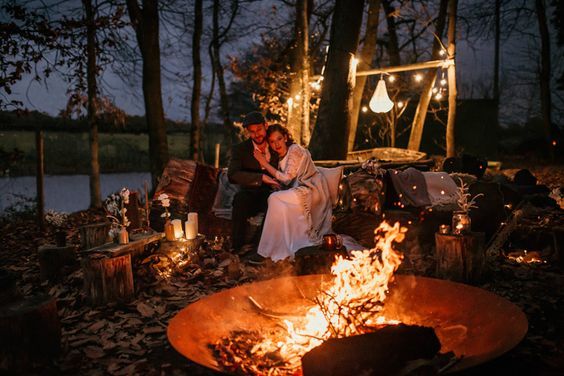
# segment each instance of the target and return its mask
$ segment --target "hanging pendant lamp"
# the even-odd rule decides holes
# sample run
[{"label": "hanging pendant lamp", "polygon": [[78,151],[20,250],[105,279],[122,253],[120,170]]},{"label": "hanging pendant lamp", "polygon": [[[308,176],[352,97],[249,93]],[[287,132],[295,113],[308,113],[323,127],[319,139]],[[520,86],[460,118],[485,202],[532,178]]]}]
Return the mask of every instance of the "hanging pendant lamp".
[{"label": "hanging pendant lamp", "polygon": [[378,113],[385,113],[391,110],[394,104],[390,99],[388,95],[384,79],[381,76],[377,86],[377,87],[369,103],[369,106],[372,111]]}]

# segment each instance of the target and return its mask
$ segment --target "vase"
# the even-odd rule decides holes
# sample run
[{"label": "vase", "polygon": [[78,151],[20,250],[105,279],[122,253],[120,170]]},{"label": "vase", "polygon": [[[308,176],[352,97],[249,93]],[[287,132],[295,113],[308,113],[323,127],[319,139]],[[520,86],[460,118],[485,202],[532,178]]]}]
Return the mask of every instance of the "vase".
[{"label": "vase", "polygon": [[125,227],[121,227],[121,228],[118,235],[118,243],[121,244],[128,244],[129,242],[129,236],[127,231]]},{"label": "vase", "polygon": [[164,225],[164,229],[166,240],[171,241],[175,241],[176,239],[175,235],[174,226],[170,220],[168,219],[167,219]]},{"label": "vase", "polygon": [[454,211],[452,217],[452,234],[457,235],[468,233],[471,231],[471,219],[468,213],[463,211]]},{"label": "vase", "polygon": [[65,247],[66,245],[66,232],[62,230],[57,230],[55,233],[55,240],[57,247]]}]

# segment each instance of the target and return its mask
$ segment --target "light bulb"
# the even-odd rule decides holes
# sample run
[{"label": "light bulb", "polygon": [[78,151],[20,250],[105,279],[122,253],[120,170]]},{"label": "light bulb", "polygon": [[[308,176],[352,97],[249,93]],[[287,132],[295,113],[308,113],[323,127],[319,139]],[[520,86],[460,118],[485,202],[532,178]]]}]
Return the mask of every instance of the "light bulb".
[{"label": "light bulb", "polygon": [[362,110],[363,113],[366,113],[368,110],[367,106],[363,106],[361,110]]},{"label": "light bulb", "polygon": [[372,111],[378,113],[384,113],[389,111],[393,108],[393,103],[390,99],[387,92],[385,82],[381,77],[375,91],[369,103],[369,106]]},{"label": "light bulb", "polygon": [[388,79],[389,82],[391,83],[395,82],[396,78],[394,75],[390,75]]},{"label": "light bulb", "polygon": [[443,86],[445,86],[447,84],[447,80],[444,78],[443,77],[440,81],[440,85]]},{"label": "light bulb", "polygon": [[421,74],[416,74],[415,73],[414,78],[416,82],[420,82],[423,78]]}]

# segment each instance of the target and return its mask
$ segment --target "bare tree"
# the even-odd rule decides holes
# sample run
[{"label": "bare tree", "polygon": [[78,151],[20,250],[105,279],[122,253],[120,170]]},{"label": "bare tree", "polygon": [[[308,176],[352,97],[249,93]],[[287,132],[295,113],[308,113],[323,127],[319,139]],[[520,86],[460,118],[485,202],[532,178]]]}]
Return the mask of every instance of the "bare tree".
[{"label": "bare tree", "polygon": [[293,42],[291,63],[289,99],[288,106],[288,127],[292,134],[295,135],[300,144],[308,146],[310,139],[310,123],[309,125],[310,103],[309,68],[309,51],[308,47],[309,31],[309,18],[310,12],[313,2],[312,0],[297,0],[295,7],[296,14],[295,19],[295,39]]},{"label": "bare tree", "polygon": [[[457,97],[455,64],[453,64],[448,67],[448,86],[449,90],[448,97],[448,102],[449,106],[446,133],[446,156],[451,157],[455,156],[455,135],[454,131],[456,116],[456,103]],[[455,59],[456,49],[456,26],[457,0],[449,0],[448,7],[448,15],[449,19],[448,28],[448,41],[447,56],[451,59]]]},{"label": "bare tree", "polygon": [[[419,150],[423,132],[424,125],[429,105],[432,95],[432,90],[436,82],[437,70],[435,69],[430,69],[425,74],[423,82],[423,87],[412,123],[411,132],[407,148],[413,150]],[[432,54],[432,59],[435,60],[440,58],[440,52],[443,47],[440,39],[443,33],[446,20],[447,8],[448,0],[441,0],[440,3],[439,13],[436,22],[435,37],[433,41]]]},{"label": "bare tree", "polygon": [[[371,64],[373,60],[376,49],[378,37],[378,29],[380,9],[380,0],[369,0],[368,11],[364,41],[362,48],[358,56],[359,61],[358,70],[367,70],[371,68]],[[361,109],[361,102],[363,97],[367,76],[357,77],[353,95],[353,106],[351,114],[351,126],[348,139],[348,152],[353,151],[358,126],[358,122]]]},{"label": "bare tree", "polygon": [[128,10],[132,25],[135,31],[143,63],[143,75],[142,80],[146,117],[149,134],[149,148],[150,168],[154,187],[156,185],[157,179],[161,174],[169,158],[168,147],[161,89],[161,71],[160,56],[158,0],[143,0],[141,8],[136,0],[126,0]]},{"label": "bare tree", "polygon": [[203,0],[195,0],[194,5],[194,28],[192,44],[193,78],[193,83],[191,103],[191,116],[190,149],[191,158],[196,161],[202,160],[203,156],[201,152],[201,134],[200,107],[201,88],[202,78],[202,70],[200,54],[200,48],[203,26],[203,14],[202,10],[203,4]]},{"label": "bare tree", "polygon": [[353,66],[353,60],[358,44],[363,12],[364,1],[360,0],[352,2],[347,2],[343,0],[336,0],[331,29],[330,43],[317,122],[313,132],[310,148],[314,159],[346,159],[348,144],[348,137],[351,126],[352,94],[355,78],[355,70]]}]

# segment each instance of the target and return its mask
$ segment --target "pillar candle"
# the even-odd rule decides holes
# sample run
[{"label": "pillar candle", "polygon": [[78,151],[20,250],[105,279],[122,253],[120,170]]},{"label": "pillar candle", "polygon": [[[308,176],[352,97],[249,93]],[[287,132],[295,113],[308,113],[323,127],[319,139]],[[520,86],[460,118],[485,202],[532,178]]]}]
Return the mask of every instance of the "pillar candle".
[{"label": "pillar candle", "polygon": [[174,228],[174,235],[176,239],[183,237],[184,234],[182,228],[182,221],[179,219],[175,219],[171,221]]},{"label": "pillar candle", "polygon": [[189,240],[195,239],[197,237],[198,231],[198,214],[195,212],[191,212],[189,213],[188,214],[187,221],[185,225],[186,237]]}]

